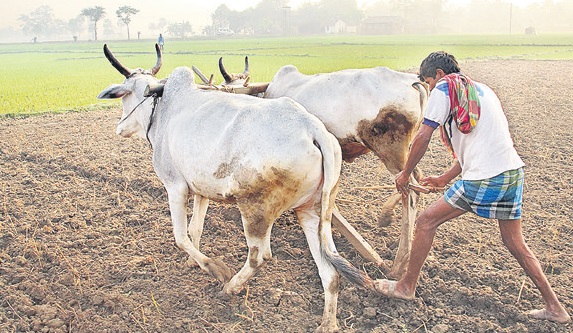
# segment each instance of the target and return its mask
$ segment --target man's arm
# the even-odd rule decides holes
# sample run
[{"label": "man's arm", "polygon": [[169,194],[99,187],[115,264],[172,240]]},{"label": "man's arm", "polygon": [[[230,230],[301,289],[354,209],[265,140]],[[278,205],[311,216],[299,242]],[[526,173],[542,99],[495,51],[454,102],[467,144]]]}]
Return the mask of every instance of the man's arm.
[{"label": "man's arm", "polygon": [[440,176],[432,176],[424,178],[420,182],[421,185],[427,185],[435,187],[444,187],[450,183],[452,179],[458,176],[462,172],[461,166],[458,160],[456,159],[449,169]]},{"label": "man's arm", "polygon": [[395,182],[397,190],[404,196],[408,194],[408,185],[410,177],[413,171],[426,152],[433,133],[435,128],[425,124],[422,124],[417,133],[412,143],[408,156],[404,170],[397,174]]}]

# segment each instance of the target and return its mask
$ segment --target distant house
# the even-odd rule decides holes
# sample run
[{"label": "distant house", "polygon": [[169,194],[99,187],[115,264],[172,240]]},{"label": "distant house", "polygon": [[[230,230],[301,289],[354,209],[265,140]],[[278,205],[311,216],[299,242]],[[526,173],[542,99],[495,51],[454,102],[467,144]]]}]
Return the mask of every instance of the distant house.
[{"label": "distant house", "polygon": [[360,34],[373,35],[387,35],[402,34],[404,31],[404,27],[405,23],[403,18],[399,16],[371,16],[373,17],[368,17],[361,22],[359,32]]},{"label": "distant house", "polygon": [[530,26],[525,29],[525,34],[528,35],[536,35],[536,32],[535,27]]},{"label": "distant house", "polygon": [[333,24],[325,27],[325,33],[330,34],[356,34],[358,29],[357,30],[357,26],[348,24],[344,21],[340,19],[337,19]]}]

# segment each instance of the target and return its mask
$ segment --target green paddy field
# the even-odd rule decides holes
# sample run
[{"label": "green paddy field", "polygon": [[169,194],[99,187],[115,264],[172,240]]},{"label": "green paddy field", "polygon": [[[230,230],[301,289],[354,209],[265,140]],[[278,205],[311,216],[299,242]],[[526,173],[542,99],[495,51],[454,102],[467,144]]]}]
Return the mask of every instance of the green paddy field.
[{"label": "green paddy field", "polygon": [[[494,59],[566,60],[573,59],[573,35],[426,35],[402,36],[322,36],[275,38],[255,38],[166,40],[162,68],[157,77],[167,77],[175,67],[196,65],[207,75],[214,73],[216,83],[222,82],[217,65],[218,59],[222,56],[229,71],[239,72],[243,69],[245,56],[249,56],[251,77],[251,82],[270,81],[275,73],[281,66],[289,64],[297,66],[301,72],[311,74],[353,68],[384,66],[397,70],[414,70],[429,52],[443,50],[455,54],[459,62]],[[119,101],[100,101],[95,98],[102,89],[113,83],[120,83],[123,78],[109,63],[103,55],[103,46],[105,42],[124,65],[133,68],[139,67],[150,68],[155,64],[154,40],[114,41],[22,44],[0,44],[0,117],[9,117],[51,112],[78,111],[119,105]]]}]

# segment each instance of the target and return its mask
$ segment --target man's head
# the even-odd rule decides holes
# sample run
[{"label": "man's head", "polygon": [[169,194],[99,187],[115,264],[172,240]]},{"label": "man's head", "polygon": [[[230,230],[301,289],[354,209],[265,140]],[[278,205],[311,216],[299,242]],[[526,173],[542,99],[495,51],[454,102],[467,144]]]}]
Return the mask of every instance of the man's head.
[{"label": "man's head", "polygon": [[418,78],[422,81],[429,84],[432,90],[435,86],[436,82],[444,76],[448,74],[460,72],[460,68],[454,56],[443,51],[438,51],[432,53],[421,62]]}]

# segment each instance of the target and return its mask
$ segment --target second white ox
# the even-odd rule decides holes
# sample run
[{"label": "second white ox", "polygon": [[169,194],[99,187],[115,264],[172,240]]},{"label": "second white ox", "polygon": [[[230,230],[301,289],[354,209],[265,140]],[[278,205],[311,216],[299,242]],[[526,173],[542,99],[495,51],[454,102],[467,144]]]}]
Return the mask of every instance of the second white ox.
[{"label": "second white ox", "polygon": [[[351,69],[330,73],[311,75],[302,74],[292,64],[280,68],[266,90],[265,98],[290,97],[301,104],[312,114],[318,117],[325,125],[328,131],[336,136],[342,148],[343,159],[350,162],[361,155],[372,151],[393,175],[404,169],[411,140],[422,119],[423,113],[428,96],[427,87],[420,82],[414,74],[398,72],[385,67],[379,67],[364,69]],[[403,200],[403,208],[402,231],[398,250],[391,275],[400,276],[404,272],[409,256],[415,211],[416,196],[412,196],[410,200]],[[379,220],[381,225],[389,224],[393,207],[400,199],[399,194],[394,194],[384,206]],[[419,177],[419,171],[416,171],[415,178]]]},{"label": "second white ox", "polygon": [[[223,290],[228,294],[238,293],[266,259],[271,259],[270,234],[273,223],[285,210],[293,209],[304,231],[313,257],[318,267],[325,295],[324,314],[318,332],[332,332],[337,330],[336,312],[339,280],[338,271],[351,281],[375,291],[375,283],[364,273],[354,267],[337,253],[332,237],[331,219],[342,161],[340,148],[334,136],[330,134],[319,120],[290,98],[268,100],[247,96],[200,90],[195,87],[191,70],[184,66],[174,70],[164,88],[162,97],[157,101],[143,99],[147,85],[159,82],[154,76],[161,63],[161,52],[156,45],[158,60],[152,71],[132,70],[122,65],[104,45],[104,53],[113,66],[127,79],[121,84],[114,84],[102,91],[98,98],[122,98],[123,113],[116,132],[125,137],[135,134],[148,139],[153,149],[153,167],[167,191],[176,243],[203,269],[225,283]],[[237,204],[240,211],[248,247],[248,257],[242,269],[234,276],[223,262],[209,258],[199,251],[199,242],[209,199]],[[187,231],[186,205],[190,194],[194,194],[193,216]]]}]

